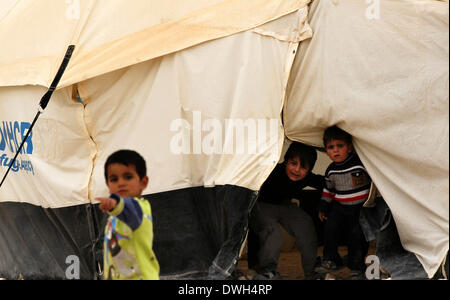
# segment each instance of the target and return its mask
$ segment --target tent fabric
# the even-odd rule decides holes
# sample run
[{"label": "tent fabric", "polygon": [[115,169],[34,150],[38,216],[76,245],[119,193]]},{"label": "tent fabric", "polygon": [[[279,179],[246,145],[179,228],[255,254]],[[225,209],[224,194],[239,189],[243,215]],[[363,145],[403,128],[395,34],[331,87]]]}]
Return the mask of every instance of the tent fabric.
[{"label": "tent fabric", "polygon": [[437,1],[380,1],[379,19],[367,18],[366,12],[368,5],[362,1],[315,1],[310,9],[310,23],[315,36],[300,45],[289,84],[284,112],[285,133],[290,139],[304,142],[317,146],[322,146],[322,132],[328,126],[337,125],[351,134],[357,151],[372,178],[392,212],[403,247],[416,255],[431,279],[445,257],[449,246],[449,161],[448,62],[449,58],[448,39],[448,3]]},{"label": "tent fabric", "polygon": [[401,244],[397,229],[389,208],[382,197],[376,195],[372,201],[372,205],[361,210],[360,221],[361,227],[368,241],[376,240],[376,254],[379,259],[380,263],[393,280],[420,280],[428,278],[428,274],[426,274],[422,265],[413,253],[405,250]]},{"label": "tent fabric", "polygon": [[134,148],[138,151],[146,154],[149,172],[149,186],[145,192],[154,193],[196,186],[237,185],[257,191],[278,160],[284,138],[280,115],[288,72],[294,56],[290,49],[291,44],[249,31],[210,42],[89,80],[78,84],[81,99],[91,99],[85,107],[86,126],[96,144],[97,152],[92,181],[90,185],[90,195],[101,195],[107,193],[104,182],[103,165],[108,155],[119,148]]},{"label": "tent fabric", "polygon": [[[103,173],[103,164],[108,154],[120,148],[133,148],[146,154],[150,172],[150,183],[147,192],[153,193],[199,185],[210,186],[228,184],[243,186],[256,191],[277,161],[283,140],[280,114],[289,72],[298,42],[312,35],[306,20],[306,7],[287,15],[286,19],[266,23],[259,32],[247,31],[209,42],[84,81],[70,87],[59,89],[34,129],[30,142],[34,147],[33,152],[18,155],[33,166],[34,174],[23,177],[21,172],[10,177],[2,189],[0,201],[24,201],[32,204],[55,208],[85,203],[107,193]],[[19,142],[20,138],[10,138],[6,127],[34,118],[35,107],[21,102],[39,99],[44,90],[38,88],[5,86],[2,101],[3,138],[11,144],[4,159],[13,157],[15,148],[12,140]],[[179,155],[170,148],[177,140],[177,135],[189,135],[190,152]],[[20,108],[20,115],[7,113],[12,101]],[[33,189],[23,189],[24,178]],[[20,98],[21,89],[27,92],[28,98]],[[175,125],[186,124],[190,127],[190,131]],[[288,21],[292,24],[287,28],[281,26]],[[73,100],[80,96],[84,104]],[[237,149],[237,144],[244,144],[244,149]],[[287,41],[277,39],[277,37],[288,37]],[[157,145],[146,140],[158,140]],[[21,70],[20,64],[12,69]],[[27,84],[40,84],[35,80]],[[6,15],[12,18],[13,12]],[[1,76],[2,81],[9,78]]]},{"label": "tent fabric", "polygon": [[99,268],[102,261],[102,252],[103,240],[101,236],[106,220],[98,208],[92,204],[76,205],[69,207],[53,209],[32,205],[27,203],[5,202],[0,204],[0,278],[12,279],[16,280],[22,278],[26,280],[71,279],[93,280],[99,278]]},{"label": "tent fabric", "polygon": [[[200,211],[203,215],[193,214],[172,221],[171,225],[178,239],[170,240],[171,232],[166,228],[155,225],[155,249],[159,249],[159,259],[166,262],[161,274],[178,277],[187,272],[198,272],[208,266],[206,278],[224,278],[233,270],[245,234],[248,210],[257,190],[278,160],[284,138],[281,115],[288,77],[299,42],[312,34],[307,22],[307,9],[303,1],[246,1],[242,11],[242,1],[223,1],[216,8],[209,7],[182,18],[189,9],[180,14],[182,22],[199,22],[205,31],[211,25],[213,34],[207,35],[186,32],[173,44],[144,38],[153,27],[137,31],[129,29],[102,35],[95,42],[92,33],[109,24],[105,18],[96,18],[95,5],[89,1],[81,1],[81,25],[63,22],[59,19],[65,6],[57,6],[60,14],[50,12],[40,30],[25,28],[32,33],[20,37],[37,47],[19,50],[16,39],[0,52],[0,86],[3,153],[5,170],[35,112],[36,105],[28,105],[40,98],[59,63],[61,51],[78,35],[75,52],[58,89],[46,110],[40,117],[27,143],[33,150],[19,154],[19,160],[33,166],[33,172],[20,171],[11,173],[0,192],[0,210],[9,203],[17,203],[17,210],[29,205],[52,210],[70,209],[75,206],[88,206],[96,197],[108,194],[103,173],[103,164],[110,153],[120,148],[132,148],[143,154],[147,161],[150,183],[144,194],[157,198],[162,193],[177,194],[166,203],[155,202],[153,210],[156,221],[169,205],[188,208],[183,211]],[[195,245],[212,244],[205,256],[191,257],[193,266],[186,266],[186,260],[176,264],[165,247],[164,238],[176,249],[186,247],[181,235],[202,240]],[[14,23],[22,14],[33,15],[42,12],[45,6],[31,6],[22,1],[4,16],[0,37],[15,31]],[[13,226],[5,226],[9,242],[2,251],[7,253],[21,244],[22,235],[15,236]],[[181,233],[176,229],[187,223],[199,224],[206,235],[200,231]],[[41,40],[48,27],[61,27],[62,36]],[[90,223],[90,216],[78,218],[65,215],[67,224]],[[121,2],[114,2],[116,6],[105,6],[105,11],[126,10]],[[38,230],[33,225],[17,221],[24,231]],[[1,267],[22,266],[22,258],[18,255],[17,260]],[[233,10],[240,12],[241,23],[234,20]],[[175,24],[155,25],[171,28],[179,23],[174,16]],[[215,215],[210,225],[204,215]],[[33,253],[40,244],[36,242],[30,244]],[[180,51],[175,44],[183,42],[182,47],[190,47]],[[201,190],[194,193],[180,193],[189,189]],[[49,270],[49,274],[41,275],[52,277],[57,270]],[[83,14],[84,8],[89,8],[90,16]],[[41,234],[47,238],[49,231],[42,230]],[[79,241],[82,234],[70,237]],[[80,247],[72,244],[75,252]]]},{"label": "tent fabric", "polygon": [[[119,0],[52,1],[6,0],[0,10],[0,150],[1,168],[4,172],[36,112],[38,101],[50,84],[69,44],[76,44],[76,49],[57,90],[19,157],[19,163],[0,190],[0,205],[17,202],[21,208],[30,205],[46,209],[62,209],[91,204],[95,196],[107,194],[102,171],[107,154],[119,148],[132,148],[142,152],[148,161],[150,181],[146,194],[161,193],[194,188],[216,189],[229,185],[256,192],[279,158],[284,137],[321,147],[321,136],[325,127],[336,124],[354,136],[356,149],[392,212],[403,247],[415,254],[431,278],[448,251],[448,147],[448,2],[384,0],[368,3],[357,0],[317,0],[312,2],[304,0],[270,0],[133,1],[133,5]],[[240,132],[226,130],[227,120],[237,121]],[[227,270],[234,255],[218,256],[227,258],[219,264]],[[233,252],[225,246],[236,241],[223,238],[221,250]],[[228,218],[223,210],[217,217],[224,222]],[[249,203],[250,193],[244,192],[243,201]],[[32,20],[30,25],[24,26],[23,19]],[[233,224],[246,225],[236,218]]]},{"label": "tent fabric", "polygon": [[[0,193],[0,202],[25,202],[46,208],[53,208],[90,203],[88,196],[88,188],[96,148],[83,124],[83,105],[72,100],[72,88],[65,88],[56,91],[45,111],[41,114],[16,161],[1,188]],[[39,86],[21,86],[17,87],[0,87],[0,170],[3,177],[26,133],[29,128],[38,108],[38,102],[47,89]]]},{"label": "tent fabric", "polygon": [[[160,264],[160,279],[225,279],[230,277],[239,255],[239,251],[247,231],[249,210],[257,196],[256,192],[242,187],[226,185],[211,187],[196,187],[143,195],[151,203],[154,228],[154,252]],[[0,278],[15,279],[22,278],[27,280],[70,279],[76,278],[86,280],[100,279],[103,262],[103,232],[108,216],[100,211],[97,204],[87,204],[58,208],[44,208],[26,203],[4,202],[0,204]],[[78,258],[75,266],[72,256]]]},{"label": "tent fabric", "polygon": [[[7,41],[0,50],[0,86],[35,84],[49,86],[68,45],[75,44],[77,48],[60,83],[60,88],[115,70],[157,57],[178,51],[206,41],[224,37],[259,26],[305,7],[310,0],[230,0],[226,1],[212,0],[177,0],[155,1],[137,0],[131,5],[127,2],[116,0],[102,0],[62,1],[42,0],[37,6],[32,0],[25,0],[15,4],[0,22],[0,40]],[[23,27],[23,18],[32,20],[34,26]],[[22,45],[36,45],[31,48]]]},{"label": "tent fabric", "polygon": [[154,246],[155,254],[161,267],[160,274],[160,279],[223,279],[230,278],[239,257],[239,251],[247,233],[249,209],[256,199],[257,192],[238,186],[225,185],[212,187],[194,187],[146,195],[152,206],[155,233]]}]

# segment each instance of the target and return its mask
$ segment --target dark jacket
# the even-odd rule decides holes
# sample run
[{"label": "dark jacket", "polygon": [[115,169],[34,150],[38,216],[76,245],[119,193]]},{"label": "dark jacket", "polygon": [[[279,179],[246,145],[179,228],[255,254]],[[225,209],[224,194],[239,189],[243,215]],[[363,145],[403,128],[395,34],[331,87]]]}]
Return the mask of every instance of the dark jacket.
[{"label": "dark jacket", "polygon": [[275,168],[263,184],[260,190],[258,201],[273,204],[278,204],[289,203],[292,198],[300,199],[300,193],[306,186],[312,187],[322,192],[325,183],[324,176],[315,174],[311,172],[302,180],[298,181],[294,181],[290,180],[285,171],[285,164],[281,163],[276,166]]}]

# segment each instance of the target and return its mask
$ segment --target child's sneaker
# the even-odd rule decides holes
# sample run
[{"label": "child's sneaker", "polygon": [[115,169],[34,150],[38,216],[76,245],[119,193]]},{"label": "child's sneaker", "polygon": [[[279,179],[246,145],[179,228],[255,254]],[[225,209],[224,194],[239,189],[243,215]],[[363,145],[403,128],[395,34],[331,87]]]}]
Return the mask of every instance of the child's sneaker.
[{"label": "child's sneaker", "polygon": [[232,273],[230,277],[231,280],[247,280],[247,278],[243,272],[238,268],[236,268]]},{"label": "child's sneaker", "polygon": [[324,274],[316,272],[317,271],[311,271],[313,272],[305,273],[304,276],[304,280],[323,280],[324,278]]},{"label": "child's sneaker", "polygon": [[358,270],[350,270],[350,275],[349,280],[364,280],[366,279],[365,275],[362,271]]},{"label": "child's sneaker", "polygon": [[332,271],[338,270],[342,268],[342,266],[339,266],[334,262],[330,260],[323,260],[320,265],[315,268],[315,271],[319,273],[326,273]]},{"label": "child's sneaker", "polygon": [[254,278],[258,273],[253,269],[248,269],[246,276],[247,279],[249,280],[253,280]]},{"label": "child's sneaker", "polygon": [[277,272],[268,272],[264,273],[259,273],[253,277],[253,280],[277,280],[281,279],[281,275]]}]

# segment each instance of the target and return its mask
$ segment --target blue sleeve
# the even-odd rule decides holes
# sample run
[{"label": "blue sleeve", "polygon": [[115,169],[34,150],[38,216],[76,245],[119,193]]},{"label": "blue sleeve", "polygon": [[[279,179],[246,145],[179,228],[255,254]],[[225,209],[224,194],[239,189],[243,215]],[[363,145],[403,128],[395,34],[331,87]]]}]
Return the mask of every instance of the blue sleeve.
[{"label": "blue sleeve", "polygon": [[138,202],[133,197],[127,198],[122,198],[115,194],[112,194],[110,197],[118,201],[117,208],[118,206],[118,210],[112,210],[117,212],[112,214],[117,216],[120,220],[128,225],[134,232],[137,228],[141,225],[143,216],[143,212],[141,207]]}]

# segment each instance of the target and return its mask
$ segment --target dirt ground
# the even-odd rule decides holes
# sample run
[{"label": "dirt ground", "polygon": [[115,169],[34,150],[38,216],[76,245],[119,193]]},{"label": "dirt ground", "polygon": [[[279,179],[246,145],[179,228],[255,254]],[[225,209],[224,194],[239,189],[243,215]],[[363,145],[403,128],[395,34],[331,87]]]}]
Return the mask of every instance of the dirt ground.
[{"label": "dirt ground", "polygon": [[[303,270],[301,264],[301,255],[295,248],[288,251],[282,251],[280,255],[277,271],[281,274],[281,280],[302,280],[304,276]],[[324,278],[327,280],[349,280],[350,271],[347,267],[343,268],[343,269],[331,272]],[[251,278],[251,274],[248,273],[248,267],[246,255],[244,254],[238,262],[238,269],[248,278]],[[375,254],[375,243],[370,243],[369,248],[368,255]],[[343,246],[339,248],[339,252],[341,256],[347,255],[347,247]],[[318,251],[318,255],[322,257],[323,247],[319,247]],[[245,280],[246,278],[240,278]]]}]

